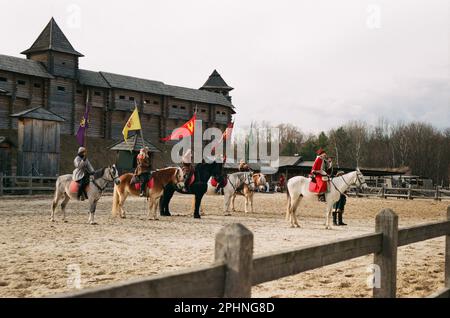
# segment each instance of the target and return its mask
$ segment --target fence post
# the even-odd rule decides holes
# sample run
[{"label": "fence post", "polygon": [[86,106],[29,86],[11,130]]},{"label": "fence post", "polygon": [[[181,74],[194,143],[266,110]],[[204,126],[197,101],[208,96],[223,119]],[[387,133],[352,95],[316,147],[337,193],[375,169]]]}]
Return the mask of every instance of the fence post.
[{"label": "fence post", "polygon": [[218,232],[215,243],[215,260],[219,262],[225,262],[227,268],[226,271],[224,293],[224,297],[229,298],[247,298],[251,297],[252,276],[253,254],[253,233],[241,224],[236,223],[227,225]]},{"label": "fence post", "polygon": [[412,189],[411,191],[412,187],[410,183],[409,185],[408,188],[407,197],[408,195],[408,200],[412,200]]},{"label": "fence post", "polygon": [[[450,235],[446,235],[445,255],[445,277],[444,279],[445,287],[450,287]],[[450,221],[450,206],[448,206],[447,211],[447,220]]]},{"label": "fence post", "polygon": [[3,196],[3,180],[4,180],[3,176],[3,172],[0,172],[0,196]]},{"label": "fence post", "polygon": [[396,298],[396,285],[397,263],[398,231],[398,216],[390,209],[383,209],[376,217],[376,232],[382,232],[382,247],[380,252],[374,254],[374,264],[378,265],[380,270],[379,273],[380,284],[375,284],[373,290],[373,297],[378,298]]},{"label": "fence post", "polygon": [[380,197],[385,199],[385,187],[384,182],[381,188],[381,192]]},{"label": "fence post", "polygon": [[31,195],[32,195],[32,189],[33,183],[32,174],[30,174],[28,181],[28,188],[29,186],[28,194]]},{"label": "fence post", "polygon": [[436,186],[435,199],[436,201],[440,201],[439,195],[440,196],[439,190],[439,186],[438,185]]}]

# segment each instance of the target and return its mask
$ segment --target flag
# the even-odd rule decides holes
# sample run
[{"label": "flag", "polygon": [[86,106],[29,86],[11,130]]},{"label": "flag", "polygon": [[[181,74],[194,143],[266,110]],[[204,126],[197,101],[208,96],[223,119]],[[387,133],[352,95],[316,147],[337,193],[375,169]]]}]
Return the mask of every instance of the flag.
[{"label": "flag", "polygon": [[250,157],[250,142],[254,143],[253,142],[253,122],[252,120],[251,124],[248,138],[246,144],[245,160],[248,164]]},{"label": "flag", "polygon": [[86,132],[88,128],[89,124],[89,118],[90,106],[88,102],[88,100],[86,100],[86,107],[85,112],[80,122],[80,123],[76,136],[77,141],[80,146],[85,146],[85,142]]},{"label": "flag", "polygon": [[125,142],[127,141],[128,137],[128,131],[141,130],[141,125],[139,117],[139,115],[137,107],[135,107],[135,109],[132,113],[125,126],[123,129],[122,133],[124,137]]},{"label": "flag", "polygon": [[196,113],[194,113],[193,117],[181,127],[176,129],[168,136],[164,138],[161,138],[162,141],[176,140],[180,138],[180,137],[185,138],[183,137],[191,136],[194,134],[194,130],[196,118]]}]

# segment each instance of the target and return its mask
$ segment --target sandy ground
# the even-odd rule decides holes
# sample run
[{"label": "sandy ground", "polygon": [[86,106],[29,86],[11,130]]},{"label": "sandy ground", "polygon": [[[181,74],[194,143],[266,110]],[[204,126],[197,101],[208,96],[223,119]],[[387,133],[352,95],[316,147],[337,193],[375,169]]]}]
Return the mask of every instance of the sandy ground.
[{"label": "sandy ground", "polygon": [[[284,218],[285,194],[257,194],[255,198],[255,213],[246,215],[242,212],[236,212],[230,217],[221,216],[223,197],[208,196],[204,201],[205,216],[200,220],[193,219],[189,211],[192,196],[175,195],[171,207],[175,216],[154,221],[146,220],[143,198],[129,199],[126,203],[128,218],[124,220],[110,218],[111,196],[105,196],[99,203],[97,214],[98,226],[87,225],[87,203],[70,202],[68,206],[68,223],[62,223],[60,212],[55,223],[49,221],[51,196],[31,197],[4,197],[0,199],[0,297],[36,297],[50,295],[70,290],[71,269],[80,268],[82,288],[107,284],[112,282],[164,273],[201,264],[213,262],[214,236],[224,224],[241,222],[255,234],[255,254],[313,244],[373,232],[375,216],[382,208],[391,208],[399,214],[400,227],[444,219],[449,202],[436,202],[429,200],[414,200],[348,199],[345,221],[350,225],[329,230],[324,230],[322,206],[311,204],[304,206],[300,216],[301,229],[290,228]],[[371,291],[367,286],[368,268],[374,257],[370,255],[356,259],[321,268],[254,287],[252,292],[254,297],[371,297]],[[444,238],[439,238],[400,248],[398,258],[398,293],[400,297],[420,297],[429,295],[443,286],[444,254]],[[238,211],[243,211],[243,198],[237,198]]]}]

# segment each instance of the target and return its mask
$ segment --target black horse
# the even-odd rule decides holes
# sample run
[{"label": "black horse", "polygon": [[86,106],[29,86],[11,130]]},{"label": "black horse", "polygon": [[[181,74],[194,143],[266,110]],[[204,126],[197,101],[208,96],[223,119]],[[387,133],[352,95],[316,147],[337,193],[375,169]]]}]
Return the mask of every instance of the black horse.
[{"label": "black horse", "polygon": [[173,196],[175,191],[184,194],[191,194],[195,195],[195,207],[194,218],[200,218],[200,209],[201,201],[204,195],[207,191],[207,185],[210,178],[212,177],[216,178],[219,183],[222,183],[223,175],[223,163],[219,163],[215,161],[211,163],[207,163],[203,162],[196,165],[194,170],[195,179],[192,185],[190,185],[186,190],[188,191],[182,191],[177,188],[173,185],[167,185],[164,189],[164,193],[160,203],[160,212],[161,216],[170,216],[169,205],[170,201]]}]

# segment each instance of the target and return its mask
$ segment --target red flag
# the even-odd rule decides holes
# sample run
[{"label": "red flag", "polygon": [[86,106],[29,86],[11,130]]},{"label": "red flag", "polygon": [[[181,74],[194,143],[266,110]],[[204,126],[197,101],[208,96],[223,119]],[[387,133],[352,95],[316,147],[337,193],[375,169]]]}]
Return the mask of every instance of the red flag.
[{"label": "red flag", "polygon": [[215,153],[216,146],[221,143],[228,139],[229,138],[231,138],[232,132],[233,126],[234,128],[234,123],[232,122],[230,122],[227,127],[225,131],[223,133],[220,140],[216,143],[212,149],[212,152]]},{"label": "red flag", "polygon": [[196,117],[196,113],[194,113],[193,117],[181,127],[174,130],[171,135],[168,136],[164,138],[161,138],[162,141],[176,140],[181,137],[183,138],[188,136],[192,136],[194,134],[194,130]]}]

